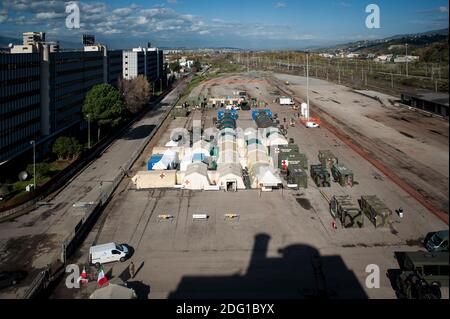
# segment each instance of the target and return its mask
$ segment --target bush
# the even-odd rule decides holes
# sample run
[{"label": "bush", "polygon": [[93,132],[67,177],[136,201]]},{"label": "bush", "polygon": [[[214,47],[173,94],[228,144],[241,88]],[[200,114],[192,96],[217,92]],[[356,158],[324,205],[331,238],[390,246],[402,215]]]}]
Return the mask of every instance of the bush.
[{"label": "bush", "polygon": [[[50,165],[47,163],[36,163],[36,179],[42,178],[46,176],[49,173],[50,169]],[[34,177],[33,172],[34,174],[34,166],[33,164],[29,164],[27,167],[26,171],[30,174],[30,176]]]},{"label": "bush", "polygon": [[72,158],[72,159],[80,154],[82,150],[82,147],[80,143],[74,138],[64,137],[60,137],[58,138],[57,138],[53,145],[52,151],[57,155],[58,159],[67,159]]}]

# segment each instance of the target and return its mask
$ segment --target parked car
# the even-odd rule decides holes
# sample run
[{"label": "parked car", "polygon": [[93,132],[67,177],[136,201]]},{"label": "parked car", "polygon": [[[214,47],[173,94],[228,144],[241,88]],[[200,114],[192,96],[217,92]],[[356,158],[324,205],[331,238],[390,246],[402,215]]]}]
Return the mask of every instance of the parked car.
[{"label": "parked car", "polygon": [[1,271],[0,274],[0,289],[9,287],[15,285],[25,278],[27,276],[27,272],[25,271]]},{"label": "parked car", "polygon": [[431,252],[438,252],[442,251],[447,253],[449,248],[448,244],[449,230],[444,230],[429,235],[432,235],[426,240],[425,245],[426,249]]},{"label": "parked car", "polygon": [[89,263],[98,267],[102,264],[112,262],[118,261],[123,262],[127,260],[130,255],[130,250],[128,246],[124,244],[119,245],[113,242],[109,243],[90,247],[89,252]]},{"label": "parked car", "polygon": [[309,121],[311,122],[306,122],[306,127],[309,128],[319,128],[320,126],[320,125],[314,122]]}]

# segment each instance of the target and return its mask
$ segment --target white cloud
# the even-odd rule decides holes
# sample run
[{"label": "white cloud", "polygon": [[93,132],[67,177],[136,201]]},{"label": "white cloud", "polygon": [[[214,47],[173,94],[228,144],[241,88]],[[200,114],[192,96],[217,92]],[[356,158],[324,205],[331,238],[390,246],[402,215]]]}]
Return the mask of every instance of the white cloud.
[{"label": "white cloud", "polygon": [[286,3],[282,2],[278,2],[275,4],[275,8],[284,8],[286,7]]}]

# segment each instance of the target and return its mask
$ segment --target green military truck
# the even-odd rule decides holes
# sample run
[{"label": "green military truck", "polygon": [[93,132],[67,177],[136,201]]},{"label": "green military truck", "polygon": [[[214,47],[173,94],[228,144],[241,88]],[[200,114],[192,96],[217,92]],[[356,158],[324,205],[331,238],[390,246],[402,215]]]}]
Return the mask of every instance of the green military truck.
[{"label": "green military truck", "polygon": [[320,150],[318,154],[318,158],[320,163],[330,169],[331,169],[334,164],[337,163],[338,163],[338,158],[329,150]]},{"label": "green military truck", "polygon": [[395,280],[397,293],[400,298],[417,299],[441,299],[440,287],[444,286],[448,287],[449,283],[449,252],[431,252],[418,251],[416,252],[408,252],[396,253],[400,269],[400,273]]},{"label": "green military truck", "polygon": [[296,184],[295,188],[305,188],[305,190],[308,186],[308,178],[306,170],[305,170],[299,165],[289,165],[287,174],[287,178],[288,186],[293,188]]},{"label": "green military truck", "polygon": [[389,223],[392,212],[377,196],[373,195],[369,196],[365,195],[361,197],[361,208],[363,212],[367,217],[374,225],[376,228],[389,226]]},{"label": "green military truck", "polygon": [[330,212],[333,218],[340,220],[342,227],[347,228],[362,228],[364,224],[364,216],[359,206],[358,202],[348,195],[341,196],[333,196],[330,201]]},{"label": "green military truck", "polygon": [[348,186],[353,187],[354,175],[352,171],[353,170],[348,169],[344,164],[340,163],[336,163],[332,165],[331,171],[334,181],[339,183],[342,187]]},{"label": "green military truck", "polygon": [[325,165],[320,164],[318,165],[311,165],[310,168],[310,174],[317,187],[329,187],[331,186],[330,179],[330,175]]}]

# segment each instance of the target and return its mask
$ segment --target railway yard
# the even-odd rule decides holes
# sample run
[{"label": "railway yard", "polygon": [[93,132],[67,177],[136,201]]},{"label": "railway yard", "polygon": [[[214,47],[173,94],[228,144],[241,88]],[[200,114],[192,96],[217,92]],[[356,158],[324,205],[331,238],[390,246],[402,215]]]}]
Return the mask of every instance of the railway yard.
[{"label": "railway yard", "polygon": [[[232,139],[239,139],[224,128],[215,145],[231,145],[231,152],[190,144],[176,154],[178,164],[187,163],[187,169],[170,168],[172,161],[165,162],[162,170],[149,170],[149,159],[168,150],[175,131],[181,129],[191,130],[197,122],[204,131],[216,126],[219,107],[189,107],[188,114],[168,117],[120,185],[79,249],[71,258],[72,263],[87,265],[89,246],[109,242],[126,243],[134,250],[131,259],[137,267],[136,277],[127,282],[142,298],[306,298],[320,295],[332,298],[397,298],[387,271],[398,268],[395,252],[424,250],[423,241],[428,233],[448,228],[448,120],[427,116],[393,104],[388,105],[345,87],[314,79],[310,80],[311,115],[319,117],[323,123],[319,128],[306,128],[300,121],[300,111],[277,103],[280,96],[290,95],[298,104],[306,100],[305,78],[264,72],[249,72],[224,76],[203,82],[191,92],[187,99],[233,96],[235,92],[245,92],[247,101],[260,101],[261,107],[237,111],[236,127],[245,130],[257,129],[253,111],[269,109],[286,131],[286,136],[276,137],[294,143],[307,158],[307,187],[292,188],[286,178],[277,171],[278,165],[264,160],[269,154],[243,150],[250,142],[228,141],[227,134]],[[360,216],[364,226],[346,228],[330,214],[329,202],[335,196],[349,196],[356,201],[366,195],[376,195],[392,213],[383,227],[377,227],[365,216]],[[318,153],[327,149],[352,172],[351,186],[342,186],[331,178],[329,187],[318,187],[311,177],[310,165],[319,164]],[[52,298],[87,298],[96,288],[95,281],[80,289],[67,289],[62,281],[52,294]],[[128,263],[105,264],[105,269],[112,280],[125,280]],[[377,265],[380,270],[380,288],[366,287],[367,265]],[[147,186],[139,187],[139,174],[147,179]],[[235,165],[229,169],[228,157],[237,157]],[[266,135],[261,142],[266,150],[270,140]],[[443,296],[448,299],[448,287],[442,287]],[[196,150],[205,150],[197,161]],[[221,179],[232,174],[239,176],[234,179]],[[400,207],[404,213],[402,217],[396,212]],[[206,161],[210,154],[215,160]],[[250,153],[255,154],[256,160],[251,159]],[[166,184],[154,186],[164,180]]]}]

